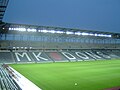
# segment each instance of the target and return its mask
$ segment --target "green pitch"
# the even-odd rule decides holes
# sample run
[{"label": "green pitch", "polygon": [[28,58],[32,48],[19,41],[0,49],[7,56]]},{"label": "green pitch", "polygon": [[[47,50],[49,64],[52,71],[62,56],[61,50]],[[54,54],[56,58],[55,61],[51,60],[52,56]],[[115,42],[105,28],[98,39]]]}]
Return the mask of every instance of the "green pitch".
[{"label": "green pitch", "polygon": [[120,86],[120,60],[100,60],[102,61],[98,61],[80,62],[60,63],[52,63],[34,64],[17,64],[11,65],[12,67],[22,74],[27,78],[30,80],[42,89],[45,90],[103,90],[107,88],[115,87]]}]

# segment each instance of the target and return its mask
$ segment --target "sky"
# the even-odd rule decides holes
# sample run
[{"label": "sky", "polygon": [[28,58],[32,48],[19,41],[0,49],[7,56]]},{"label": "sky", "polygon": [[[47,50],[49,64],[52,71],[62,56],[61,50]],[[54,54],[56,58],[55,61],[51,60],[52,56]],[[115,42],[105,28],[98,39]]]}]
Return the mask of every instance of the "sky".
[{"label": "sky", "polygon": [[86,30],[103,31],[107,32],[111,32],[120,33],[120,0],[9,0],[9,3],[4,16],[3,21],[5,22],[21,24],[27,24],[43,26],[64,27],[65,28],[74,28]]}]

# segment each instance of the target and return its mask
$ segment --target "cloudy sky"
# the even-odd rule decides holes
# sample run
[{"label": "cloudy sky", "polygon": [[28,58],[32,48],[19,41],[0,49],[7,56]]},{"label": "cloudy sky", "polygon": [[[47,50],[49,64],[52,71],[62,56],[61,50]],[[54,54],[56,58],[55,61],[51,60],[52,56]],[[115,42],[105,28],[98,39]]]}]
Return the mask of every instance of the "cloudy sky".
[{"label": "cloudy sky", "polygon": [[88,30],[102,31],[111,32],[116,32],[120,33],[120,0],[9,0],[9,2],[3,21],[6,22],[22,24],[28,24],[37,25],[48,26],[63,27],[72,28],[76,28]]}]

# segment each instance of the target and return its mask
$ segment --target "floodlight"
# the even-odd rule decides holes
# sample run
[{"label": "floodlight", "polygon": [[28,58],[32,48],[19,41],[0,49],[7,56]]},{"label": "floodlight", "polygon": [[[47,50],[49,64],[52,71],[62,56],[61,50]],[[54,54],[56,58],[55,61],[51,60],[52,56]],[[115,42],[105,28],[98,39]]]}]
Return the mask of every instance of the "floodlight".
[{"label": "floodlight", "polygon": [[75,35],[81,35],[81,33],[79,32],[75,32]]},{"label": "floodlight", "polygon": [[32,47],[29,48],[32,49]]},{"label": "floodlight", "polygon": [[26,29],[24,28],[9,28],[9,30],[13,30],[20,31],[26,31]]},{"label": "floodlight", "polygon": [[16,47],[13,47],[13,49],[16,49]]},{"label": "floodlight", "polygon": [[98,36],[98,34],[94,34],[94,36]]},{"label": "floodlight", "polygon": [[16,48],[19,49],[19,47]]},{"label": "floodlight", "polygon": [[24,47],[24,49],[27,49],[27,47]]},{"label": "floodlight", "polygon": [[18,28],[19,31],[26,31],[26,29],[24,28]]},{"label": "floodlight", "polygon": [[41,30],[41,32],[45,33],[49,32],[46,30]]},{"label": "floodlight", "polygon": [[66,34],[75,34],[73,32],[67,31]]},{"label": "floodlight", "polygon": [[9,28],[9,30],[12,30],[12,28]]},{"label": "floodlight", "polygon": [[23,47],[20,48],[23,49]]},{"label": "floodlight", "polygon": [[83,33],[85,32],[81,33],[83,35],[89,35],[89,33]]},{"label": "floodlight", "polygon": [[51,33],[55,33],[55,31],[53,30],[48,31]]},{"label": "floodlight", "polygon": [[56,31],[56,33],[57,33],[61,34],[65,32],[61,31]]},{"label": "floodlight", "polygon": [[107,35],[108,37],[112,37],[112,35]]},{"label": "floodlight", "polygon": [[28,28],[27,31],[30,32],[36,32],[36,29],[32,29]]},{"label": "floodlight", "polygon": [[90,36],[94,36],[94,34],[90,33],[89,34]]}]

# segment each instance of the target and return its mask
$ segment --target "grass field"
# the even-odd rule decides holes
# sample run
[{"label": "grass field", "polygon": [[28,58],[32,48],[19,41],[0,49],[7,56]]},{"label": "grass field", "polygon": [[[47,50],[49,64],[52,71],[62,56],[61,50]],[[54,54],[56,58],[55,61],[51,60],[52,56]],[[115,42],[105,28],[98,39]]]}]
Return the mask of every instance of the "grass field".
[{"label": "grass field", "polygon": [[[17,64],[11,65],[11,66],[23,75],[34,83],[42,89],[45,90],[103,90],[107,88],[115,87],[120,86],[120,60],[102,60],[100,61],[79,62],[61,63],[52,63],[34,64]],[[77,83],[77,85],[74,84]]]}]

